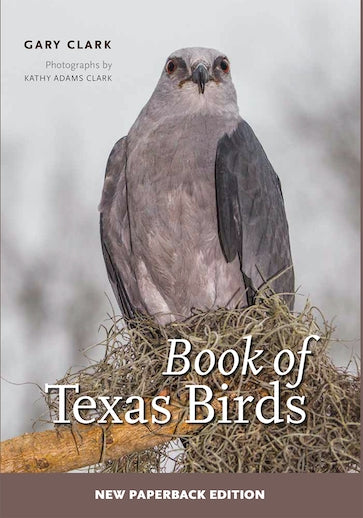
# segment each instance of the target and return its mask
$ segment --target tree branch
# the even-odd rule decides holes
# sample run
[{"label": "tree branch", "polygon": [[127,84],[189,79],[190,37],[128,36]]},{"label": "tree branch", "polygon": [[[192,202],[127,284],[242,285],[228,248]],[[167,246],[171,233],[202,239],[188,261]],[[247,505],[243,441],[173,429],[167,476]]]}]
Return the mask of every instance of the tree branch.
[{"label": "tree branch", "polygon": [[193,433],[203,425],[188,424],[183,421],[184,409],[175,405],[164,406],[170,411],[172,417],[169,422],[164,425],[151,424],[151,415],[150,411],[145,416],[150,422],[146,424],[138,424],[132,425],[127,423],[104,425],[82,425],[77,423],[72,426],[60,426],[53,430],[26,434],[1,442],[1,473],[17,473],[21,472],[36,473],[65,472],[106,461],[116,459],[132,453],[142,451],[172,440],[176,433],[180,435]]}]

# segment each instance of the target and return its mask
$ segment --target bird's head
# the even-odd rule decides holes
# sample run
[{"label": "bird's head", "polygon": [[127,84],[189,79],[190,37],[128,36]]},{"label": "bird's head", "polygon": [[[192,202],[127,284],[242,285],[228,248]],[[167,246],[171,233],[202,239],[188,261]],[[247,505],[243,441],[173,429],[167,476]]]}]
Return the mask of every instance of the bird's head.
[{"label": "bird's head", "polygon": [[165,102],[173,103],[175,107],[179,106],[188,111],[188,107],[195,109],[199,107],[213,107],[213,109],[222,110],[228,109],[238,110],[235,90],[232,80],[229,60],[225,54],[215,49],[192,47],[178,50],[172,53],[167,59],[154,94],[161,100]]}]

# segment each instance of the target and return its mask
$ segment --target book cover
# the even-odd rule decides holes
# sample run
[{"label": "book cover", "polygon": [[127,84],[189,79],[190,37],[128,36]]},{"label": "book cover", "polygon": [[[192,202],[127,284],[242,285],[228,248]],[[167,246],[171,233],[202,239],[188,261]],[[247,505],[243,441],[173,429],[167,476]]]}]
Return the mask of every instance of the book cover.
[{"label": "book cover", "polygon": [[2,507],[3,517],[140,516],[205,516],[356,517],[361,515],[359,450],[360,296],[360,2],[260,1],[154,2],[3,0],[2,9]]}]

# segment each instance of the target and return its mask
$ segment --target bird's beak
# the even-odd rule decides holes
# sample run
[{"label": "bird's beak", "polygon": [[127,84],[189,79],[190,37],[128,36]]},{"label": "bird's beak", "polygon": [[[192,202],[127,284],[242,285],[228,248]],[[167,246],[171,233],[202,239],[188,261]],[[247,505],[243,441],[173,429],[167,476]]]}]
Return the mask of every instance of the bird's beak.
[{"label": "bird's beak", "polygon": [[198,88],[199,92],[200,93],[204,94],[205,86],[205,85],[209,80],[209,74],[206,66],[202,63],[200,63],[194,70],[192,74],[192,81],[197,84],[198,84]]}]

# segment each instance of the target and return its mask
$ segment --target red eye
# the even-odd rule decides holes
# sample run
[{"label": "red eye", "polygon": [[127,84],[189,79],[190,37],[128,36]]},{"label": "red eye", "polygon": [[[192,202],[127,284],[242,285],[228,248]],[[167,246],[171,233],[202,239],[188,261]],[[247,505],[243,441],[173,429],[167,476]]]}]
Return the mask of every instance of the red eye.
[{"label": "red eye", "polygon": [[168,60],[165,67],[167,73],[170,74],[171,74],[175,71],[177,67],[176,63],[172,60]]},{"label": "red eye", "polygon": [[226,73],[228,73],[230,68],[230,67],[229,63],[227,59],[222,59],[221,63],[220,64],[221,69]]}]

